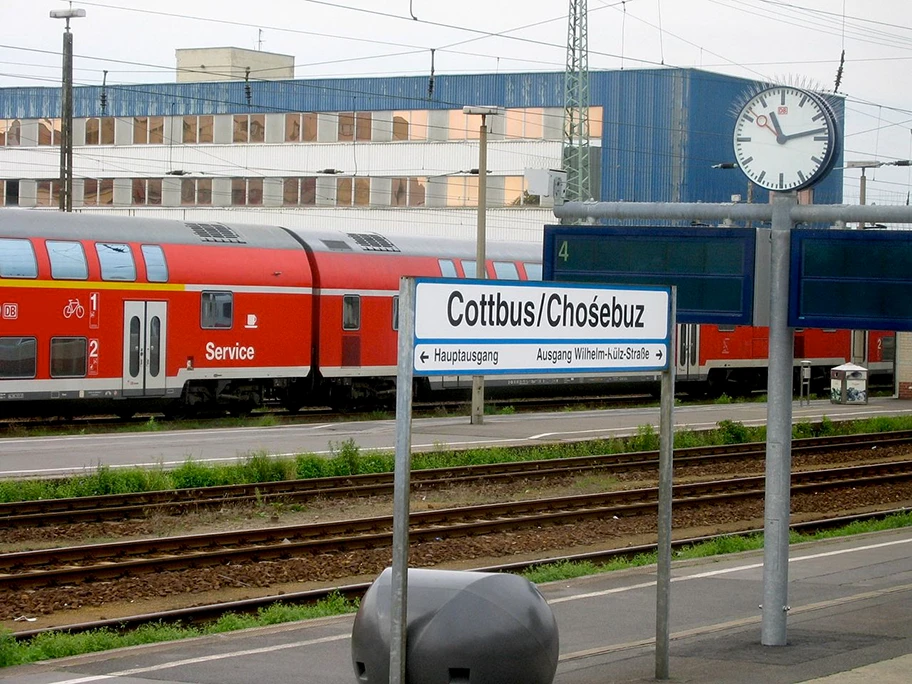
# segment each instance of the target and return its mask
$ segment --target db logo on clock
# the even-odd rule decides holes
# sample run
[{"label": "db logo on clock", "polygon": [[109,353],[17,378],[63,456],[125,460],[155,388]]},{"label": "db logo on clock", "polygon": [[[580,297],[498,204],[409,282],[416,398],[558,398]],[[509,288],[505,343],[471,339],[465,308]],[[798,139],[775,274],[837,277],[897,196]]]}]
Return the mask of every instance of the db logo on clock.
[{"label": "db logo on clock", "polygon": [[786,106],[779,106],[777,112],[780,115],[787,115],[788,113],[788,107]]}]

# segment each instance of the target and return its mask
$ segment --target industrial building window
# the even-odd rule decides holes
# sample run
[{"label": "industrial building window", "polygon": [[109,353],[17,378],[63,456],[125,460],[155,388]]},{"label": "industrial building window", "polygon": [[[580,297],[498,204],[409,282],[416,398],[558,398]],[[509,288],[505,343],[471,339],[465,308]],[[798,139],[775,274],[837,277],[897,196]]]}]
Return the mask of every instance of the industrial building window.
[{"label": "industrial building window", "polygon": [[37,142],[39,146],[50,146],[59,145],[61,140],[61,119],[42,118],[38,120],[38,140]]},{"label": "industrial building window", "polygon": [[85,145],[114,145],[115,117],[98,117],[86,119],[85,136]]},{"label": "industrial building window", "polygon": [[100,261],[102,279],[108,281],[136,281],[135,263],[129,245],[121,243],[96,243],[96,251]]},{"label": "industrial building window", "polygon": [[285,142],[311,142],[317,140],[317,113],[306,112],[304,113],[288,113],[285,117]]},{"label": "industrial building window", "polygon": [[133,144],[163,144],[164,140],[164,119],[161,115],[151,117],[133,117]]},{"label": "industrial building window", "polygon": [[52,279],[64,279],[85,280],[88,276],[88,271],[85,253],[81,243],[74,241],[59,241],[47,240],[46,247],[50,261]]},{"label": "industrial building window", "polygon": [[337,183],[336,206],[369,206],[370,202],[370,178],[361,177],[357,178],[346,177],[337,179]]},{"label": "industrial building window", "polygon": [[188,144],[199,143],[213,143],[213,116],[208,115],[202,116],[183,116],[183,142]]},{"label": "industrial building window", "polygon": [[452,176],[447,179],[447,206],[455,207],[466,206],[478,206],[478,176]]},{"label": "industrial building window", "polygon": [[255,206],[262,205],[263,201],[263,178],[232,178],[232,199],[231,204],[234,206]]},{"label": "industrial building window", "polygon": [[159,245],[150,245],[146,244],[141,246],[141,250],[145,264],[147,280],[151,282],[168,282],[168,269],[163,250]]},{"label": "industrial building window", "polygon": [[20,146],[21,128],[19,119],[9,120],[4,120],[0,119],[0,145],[7,146]]},{"label": "industrial building window", "polygon": [[33,378],[36,374],[36,359],[37,343],[35,337],[1,337],[0,342],[0,378]]},{"label": "industrial building window", "polygon": [[524,177],[520,176],[506,176],[504,179],[504,206],[536,206],[540,205],[540,196],[536,195],[532,195],[528,193]]},{"label": "industrial building window", "polygon": [[30,241],[26,239],[19,239],[5,238],[0,240],[0,276],[7,278],[37,278],[37,263],[33,247]]},{"label": "industrial building window", "polygon": [[181,182],[181,205],[211,205],[212,201],[212,179],[202,179],[184,178]]},{"label": "industrial building window", "polygon": [[162,195],[162,179],[158,178],[152,178],[146,179],[138,178],[132,180],[132,205],[161,205]]},{"label": "industrial building window", "polygon": [[87,339],[80,337],[57,337],[51,339],[50,356],[50,377],[82,377],[86,376],[87,358]]},{"label": "industrial building window", "polygon": [[0,204],[7,206],[18,206],[19,202],[19,180],[9,180],[0,182],[0,189],[2,189],[3,196],[0,200]]},{"label": "industrial building window", "polygon": [[361,315],[360,296],[356,295],[343,295],[343,309],[342,324],[343,330],[358,330],[360,327]]},{"label": "industrial building window", "polygon": [[603,109],[601,106],[589,107],[589,137],[590,139],[602,137],[603,125]]},{"label": "industrial building window", "polygon": [[338,141],[371,141],[372,114],[369,112],[346,112],[338,114]]},{"label": "industrial building window", "polygon": [[58,206],[60,194],[60,182],[56,180],[37,181],[36,194],[36,202],[37,206]]},{"label": "industrial building window", "polygon": [[513,262],[494,261],[493,264],[496,278],[500,280],[519,280],[518,268]]},{"label": "industrial building window", "polygon": [[525,108],[523,109],[507,109],[504,115],[504,129],[506,138],[523,139],[542,139],[544,134],[543,117],[545,111],[541,108]]},{"label": "industrial building window", "polygon": [[[448,133],[447,138],[453,140],[478,139],[480,134],[480,128],[482,121],[482,116],[474,114],[466,114],[460,109],[458,110],[449,110],[449,116]],[[488,125],[490,132],[490,119]]]},{"label": "industrial building window", "polygon": [[113,205],[113,190],[114,186],[113,179],[85,179],[83,182],[83,204],[86,206],[94,206]]},{"label": "industrial building window", "polygon": [[203,292],[201,303],[201,327],[205,329],[226,329],[232,327],[233,313],[233,292]]},{"label": "industrial building window", "polygon": [[265,114],[254,114],[252,115],[234,115],[233,120],[233,143],[261,143],[265,141]]},{"label": "industrial building window", "polygon": [[301,178],[288,178],[284,179],[283,188],[283,204],[287,206],[311,206],[315,205],[316,193],[316,178],[312,177],[303,177]]},{"label": "industrial building window", "polygon": [[399,111],[393,112],[393,141],[416,140],[427,140],[428,116],[428,110],[413,110],[411,111]]},{"label": "industrial building window", "polygon": [[390,204],[393,206],[425,206],[427,178],[393,178],[391,185],[391,197]]}]

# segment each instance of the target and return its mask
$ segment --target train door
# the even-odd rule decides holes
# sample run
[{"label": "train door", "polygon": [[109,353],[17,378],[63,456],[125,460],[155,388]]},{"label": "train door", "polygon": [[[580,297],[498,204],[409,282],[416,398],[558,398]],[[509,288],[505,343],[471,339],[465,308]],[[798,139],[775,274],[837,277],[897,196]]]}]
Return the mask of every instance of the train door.
[{"label": "train door", "polygon": [[129,301],[124,303],[124,331],[123,396],[135,396],[164,395],[166,387],[166,369],[165,365],[166,349],[167,303],[159,301]]},{"label": "train door", "polygon": [[676,357],[676,375],[679,380],[697,380],[699,373],[699,324],[679,324],[678,329],[678,345]]}]

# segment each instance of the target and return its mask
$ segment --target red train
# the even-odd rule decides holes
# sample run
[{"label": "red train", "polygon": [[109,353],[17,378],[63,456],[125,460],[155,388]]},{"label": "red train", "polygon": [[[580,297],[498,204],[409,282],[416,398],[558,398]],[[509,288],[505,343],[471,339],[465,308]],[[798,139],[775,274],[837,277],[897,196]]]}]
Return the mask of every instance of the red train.
[{"label": "red train", "polygon": [[[395,395],[399,276],[475,277],[475,241],[383,236],[374,233],[287,229],[276,226],[234,225],[5,209],[0,218],[0,415],[67,415],[99,411],[130,415],[138,411],[188,412],[203,409],[243,413],[266,402],[276,402],[293,411],[303,406],[369,404]],[[766,377],[765,329],[682,326],[678,365],[682,381],[699,380],[726,386]],[[542,250],[536,244],[487,244],[487,278],[540,279]],[[820,373],[850,358],[851,332],[806,331],[797,335],[804,345],[800,358],[810,358]],[[469,385],[469,378],[418,379],[418,391]],[[591,382],[593,378],[564,378],[563,382]]]}]

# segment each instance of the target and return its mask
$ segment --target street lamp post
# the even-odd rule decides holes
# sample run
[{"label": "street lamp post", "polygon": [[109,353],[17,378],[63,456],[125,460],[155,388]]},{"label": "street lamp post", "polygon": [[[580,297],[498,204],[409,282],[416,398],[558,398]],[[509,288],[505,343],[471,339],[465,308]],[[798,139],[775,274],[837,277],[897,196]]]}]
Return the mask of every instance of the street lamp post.
[{"label": "street lamp post", "polygon": [[[871,168],[878,168],[884,166],[912,166],[912,160],[899,160],[890,162],[870,161],[846,161],[844,169],[861,168],[859,196],[859,205],[866,205],[866,169]],[[860,230],[865,228],[865,222],[860,222],[858,226]]]},{"label": "street lamp post", "polygon": [[[479,115],[481,119],[479,134],[478,198],[476,257],[476,277],[482,279],[486,278],[486,252],[485,248],[486,236],[486,227],[487,143],[487,117],[502,114],[504,110],[500,107],[486,106],[464,106],[463,113],[471,115]],[[471,424],[482,424],[484,412],[484,376],[473,376],[472,387]]]},{"label": "street lamp post", "polygon": [[72,85],[73,76],[72,71],[73,43],[69,22],[71,18],[79,18],[87,16],[85,10],[71,8],[64,10],[53,10],[49,13],[51,18],[65,19],[66,23],[63,38],[63,59],[62,72],[60,162],[59,210],[68,212],[72,211],[72,185],[73,171],[72,148],[72,124],[73,118]]}]

